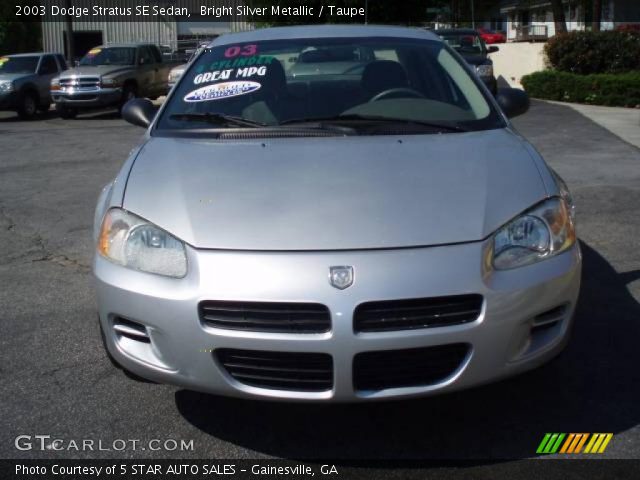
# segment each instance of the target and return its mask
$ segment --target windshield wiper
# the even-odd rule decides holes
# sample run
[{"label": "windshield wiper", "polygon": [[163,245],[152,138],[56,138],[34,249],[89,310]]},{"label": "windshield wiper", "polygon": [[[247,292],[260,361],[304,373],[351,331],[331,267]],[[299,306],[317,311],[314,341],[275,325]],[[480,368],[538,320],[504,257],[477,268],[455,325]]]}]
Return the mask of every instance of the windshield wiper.
[{"label": "windshield wiper", "polygon": [[294,119],[281,122],[281,125],[300,123],[317,123],[330,122],[353,121],[365,121],[391,123],[395,123],[419,125],[430,127],[436,129],[441,129],[458,132],[466,132],[470,130],[460,125],[451,123],[431,122],[427,121],[401,118],[381,116],[377,115],[345,114],[331,117],[305,118]]},{"label": "windshield wiper", "polygon": [[217,125],[230,125],[242,127],[250,127],[255,128],[268,126],[267,124],[236,116],[217,113],[182,113],[170,114],[169,119],[198,122],[204,122]]}]

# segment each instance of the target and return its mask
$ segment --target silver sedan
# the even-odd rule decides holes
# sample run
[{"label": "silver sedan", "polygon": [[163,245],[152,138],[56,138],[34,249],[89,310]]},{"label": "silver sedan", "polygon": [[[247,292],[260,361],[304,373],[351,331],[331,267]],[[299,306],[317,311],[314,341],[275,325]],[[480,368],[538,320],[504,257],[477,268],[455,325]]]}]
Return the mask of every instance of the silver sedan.
[{"label": "silver sedan", "polygon": [[100,328],[108,355],[117,366],[151,380],[215,394],[266,399],[342,402],[402,398],[452,391],[504,378],[537,367],[558,354],[568,341],[580,285],[581,255],[576,237],[571,196],[563,181],[550,169],[533,147],[513,129],[507,118],[526,112],[529,103],[523,91],[504,89],[494,98],[457,53],[428,31],[394,27],[320,26],[265,29],[219,37],[190,65],[158,112],[148,100],[134,99],[124,107],[123,117],[147,131],[116,177],[100,194],[95,219],[95,260]]}]

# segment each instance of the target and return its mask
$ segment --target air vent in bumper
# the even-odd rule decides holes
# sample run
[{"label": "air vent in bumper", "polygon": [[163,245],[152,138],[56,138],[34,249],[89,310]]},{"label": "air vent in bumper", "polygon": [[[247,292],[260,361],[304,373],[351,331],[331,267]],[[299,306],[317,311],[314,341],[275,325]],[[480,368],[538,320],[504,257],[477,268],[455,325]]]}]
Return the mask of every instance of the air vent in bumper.
[{"label": "air vent in bumper", "polygon": [[209,327],[224,329],[263,332],[286,333],[320,333],[329,331],[331,327],[330,313],[327,307],[321,304],[305,303],[240,302],[229,301],[202,301],[199,306],[199,314],[202,324]]},{"label": "air vent in bumper", "polygon": [[378,301],[365,303],[358,306],[354,314],[354,331],[359,332],[374,332],[406,330],[447,326],[462,324],[474,321],[479,317],[482,308],[483,296],[476,294],[404,300]]},{"label": "air vent in bumper", "polygon": [[145,326],[139,323],[119,317],[113,319],[113,329],[119,337],[123,337],[144,343],[150,343],[150,339]]},{"label": "air vent in bumper", "polygon": [[353,378],[354,388],[359,391],[394,388],[427,386],[439,383],[457,371],[467,356],[471,346],[467,344],[458,343],[431,347],[413,349],[369,352],[360,353],[355,356],[353,366]]},{"label": "air vent in bumper", "polygon": [[226,370],[229,375],[239,382],[247,385],[269,389],[308,392],[318,392],[330,390],[333,385],[333,363],[330,355],[321,353],[302,353],[221,349],[214,352],[220,365]]}]

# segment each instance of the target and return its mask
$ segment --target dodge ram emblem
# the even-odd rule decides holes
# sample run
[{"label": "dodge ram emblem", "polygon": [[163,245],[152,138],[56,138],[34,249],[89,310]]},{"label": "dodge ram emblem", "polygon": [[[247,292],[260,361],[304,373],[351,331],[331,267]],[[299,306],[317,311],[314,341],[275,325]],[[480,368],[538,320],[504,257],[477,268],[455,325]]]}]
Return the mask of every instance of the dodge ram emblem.
[{"label": "dodge ram emblem", "polygon": [[332,286],[338,289],[343,290],[349,287],[353,284],[354,278],[354,271],[352,266],[331,266],[330,269],[329,279]]}]

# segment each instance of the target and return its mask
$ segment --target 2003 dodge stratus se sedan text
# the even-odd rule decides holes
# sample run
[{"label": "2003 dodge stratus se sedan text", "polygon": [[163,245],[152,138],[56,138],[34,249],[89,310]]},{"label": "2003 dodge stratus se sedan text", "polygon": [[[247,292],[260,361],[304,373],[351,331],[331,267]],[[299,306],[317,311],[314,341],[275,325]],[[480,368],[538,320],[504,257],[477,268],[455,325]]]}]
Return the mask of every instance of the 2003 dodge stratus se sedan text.
[{"label": "2003 dodge stratus se sedan text", "polygon": [[322,26],[265,29],[220,37],[197,55],[158,112],[147,99],[130,100],[122,114],[131,123],[147,127],[146,136],[99,198],[95,220],[95,260],[100,324],[107,353],[115,364],[142,377],[195,390],[233,396],[290,400],[345,401],[403,398],[466,388],[532,369],[555,356],[567,343],[580,283],[581,257],[574,228],[572,199],[565,185],[526,140],[516,133],[506,118],[525,112],[529,104],[524,92],[506,89],[494,98],[462,58],[434,34],[418,29],[387,27]]}]

